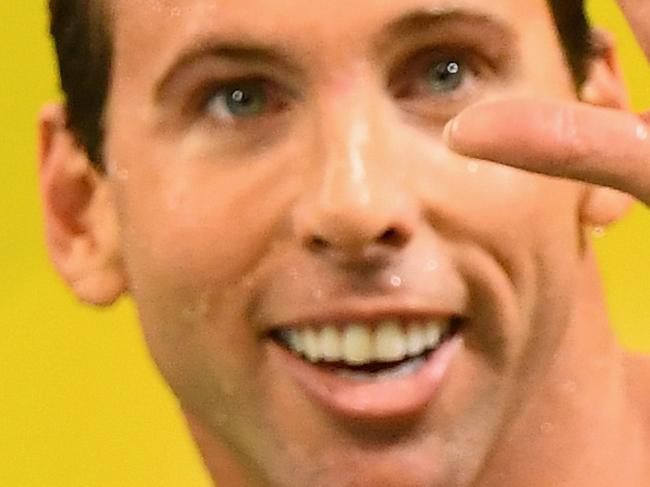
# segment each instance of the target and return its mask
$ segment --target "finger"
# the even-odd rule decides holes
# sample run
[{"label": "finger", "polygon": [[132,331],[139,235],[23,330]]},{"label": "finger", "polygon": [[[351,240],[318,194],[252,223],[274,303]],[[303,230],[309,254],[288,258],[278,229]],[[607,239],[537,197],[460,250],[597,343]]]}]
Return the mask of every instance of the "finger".
[{"label": "finger", "polygon": [[617,0],[620,6],[648,59],[650,60],[650,2],[647,0]]},{"label": "finger", "polygon": [[477,104],[465,110],[449,123],[445,135],[451,149],[466,156],[488,160],[547,175],[576,179],[590,183],[614,188],[626,192],[650,205],[650,128],[636,115],[618,110],[594,107],[584,104],[523,99]]}]

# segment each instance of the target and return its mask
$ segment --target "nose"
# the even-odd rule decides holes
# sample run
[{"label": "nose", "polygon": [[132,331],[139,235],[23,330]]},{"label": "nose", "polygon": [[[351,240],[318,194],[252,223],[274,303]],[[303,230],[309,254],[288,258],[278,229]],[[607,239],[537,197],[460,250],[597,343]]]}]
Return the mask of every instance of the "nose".
[{"label": "nose", "polygon": [[297,236],[308,251],[346,260],[353,259],[366,259],[371,256],[385,256],[406,247],[413,237],[417,216],[417,209],[407,190],[404,166],[398,163],[397,148],[390,130],[389,116],[382,113],[381,102],[355,95],[339,98],[323,107],[314,123],[313,163],[315,177],[305,188],[304,195],[296,209],[295,228]]}]

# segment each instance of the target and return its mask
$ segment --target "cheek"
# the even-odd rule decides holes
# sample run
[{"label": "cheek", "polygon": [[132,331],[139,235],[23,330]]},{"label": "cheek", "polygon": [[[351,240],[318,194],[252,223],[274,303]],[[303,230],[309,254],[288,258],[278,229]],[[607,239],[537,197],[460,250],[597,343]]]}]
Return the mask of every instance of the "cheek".
[{"label": "cheek", "polygon": [[555,280],[547,274],[560,274],[576,258],[580,241],[579,204],[579,185],[574,182],[552,178],[489,163],[485,168],[483,178],[478,173],[474,182],[468,189],[472,201],[473,209],[467,212],[470,223],[482,233],[481,238],[505,266],[516,292],[521,293],[521,298],[532,303],[539,290],[540,281]]},{"label": "cheek", "polygon": [[[248,219],[243,208],[236,211],[226,205],[216,207],[206,204],[203,197],[195,193],[187,192],[173,194],[176,190],[172,189],[161,200],[153,201],[151,207],[140,204],[135,201],[125,216],[124,234],[128,251],[127,261],[133,278],[148,281],[147,285],[175,288],[192,287],[204,287],[208,282],[223,283],[231,281],[235,276],[241,275],[255,258],[262,243],[259,236],[264,222]],[[174,202],[163,201],[171,194]]]},{"label": "cheek", "polygon": [[183,288],[188,287],[203,289],[207,286],[230,286],[241,281],[259,265],[269,247],[284,228],[291,192],[290,183],[278,181],[274,174],[265,174],[259,171],[234,171],[227,174],[212,165],[192,165],[162,172],[155,176],[132,174],[120,189],[121,215],[127,258],[133,278],[147,281],[155,287]]},{"label": "cheek", "polygon": [[[413,179],[417,184],[417,191],[432,219],[443,219],[459,227],[461,233],[482,237],[478,240],[490,240],[500,245],[511,245],[510,250],[539,245],[539,240],[549,239],[548,232],[556,232],[559,228],[574,224],[577,219],[579,192],[577,183],[544,176],[490,162],[464,158],[439,148],[434,152],[425,147],[422,151],[421,162],[417,168],[418,173]],[[433,152],[436,157],[426,157]]]},{"label": "cheek", "polygon": [[[163,163],[152,157],[153,162],[144,170],[133,167],[117,186],[117,198],[130,291],[137,305],[144,333],[153,356],[166,378],[179,389],[183,387],[183,377],[201,376],[201,369],[211,369],[207,364],[219,362],[219,370],[233,370],[232,377],[243,364],[255,362],[245,358],[254,352],[255,336],[246,320],[255,298],[251,291],[256,272],[269,260],[275,243],[287,237],[287,216],[291,201],[299,184],[272,164],[229,165],[179,159],[184,162]],[[213,357],[214,350],[231,349],[231,353]],[[216,370],[212,376],[222,376]],[[176,369],[168,364],[178,364]]]},{"label": "cheek", "polygon": [[[519,355],[533,332],[530,328],[543,321],[535,317],[546,309],[559,308],[552,301],[565,294],[571,286],[570,270],[574,268],[579,249],[580,231],[578,211],[579,187],[577,183],[546,177],[489,162],[460,160],[455,165],[465,169],[447,178],[445,185],[435,186],[433,179],[429,183],[429,205],[434,227],[436,215],[444,209],[446,220],[460,226],[455,234],[460,235],[457,259],[461,262],[469,262],[468,251],[474,251],[491,265],[485,271],[487,280],[492,283],[501,283],[497,297],[481,293],[489,303],[499,303],[500,308],[512,310],[514,319],[503,319],[503,338],[508,344],[510,360]],[[553,326],[563,322],[558,316],[545,322],[544,326]],[[479,336],[478,343],[491,343],[491,336]],[[488,306],[486,315],[499,314],[498,310],[490,311]],[[443,195],[438,200],[437,192]],[[452,187],[458,193],[452,194]]]},{"label": "cheek", "polygon": [[[222,185],[223,175],[194,170],[158,172],[154,177],[130,170],[129,178],[119,185],[120,216],[123,244],[131,293],[136,303],[149,349],[161,372],[176,393],[190,403],[216,402],[225,397],[230,383],[239,382],[238,376],[253,373],[241,365],[255,363],[249,357],[255,353],[255,335],[249,326],[242,326],[251,297],[246,284],[247,276],[262,264],[277,231],[277,222],[285,206],[280,199],[271,195],[258,199],[250,197],[250,191],[260,191],[248,178],[227,178],[230,184]],[[198,383],[188,383],[186,378],[203,377]],[[227,349],[231,351],[228,355],[214,352]]]}]

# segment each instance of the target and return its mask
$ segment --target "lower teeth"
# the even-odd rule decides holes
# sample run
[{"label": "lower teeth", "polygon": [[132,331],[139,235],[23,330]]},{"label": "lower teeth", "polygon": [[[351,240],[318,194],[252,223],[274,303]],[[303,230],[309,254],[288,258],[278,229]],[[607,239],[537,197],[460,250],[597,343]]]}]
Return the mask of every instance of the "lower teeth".
[{"label": "lower teeth", "polygon": [[374,382],[393,380],[412,374],[420,370],[427,360],[423,357],[416,357],[385,371],[375,373],[361,372],[342,369],[334,371],[336,374],[342,377],[359,381],[376,381]]}]

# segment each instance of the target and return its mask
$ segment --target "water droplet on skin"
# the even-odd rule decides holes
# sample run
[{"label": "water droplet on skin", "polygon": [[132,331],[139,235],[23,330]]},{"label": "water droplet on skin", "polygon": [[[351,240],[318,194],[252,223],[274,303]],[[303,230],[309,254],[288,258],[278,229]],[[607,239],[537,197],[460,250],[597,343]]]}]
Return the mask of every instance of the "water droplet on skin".
[{"label": "water droplet on skin", "polygon": [[196,317],[196,313],[194,308],[192,307],[185,307],[187,308],[183,308],[181,312],[181,316],[183,320],[184,321],[188,323],[192,323],[195,321]]},{"label": "water droplet on skin", "polygon": [[248,275],[242,279],[242,287],[245,289],[249,290],[253,288],[255,281],[253,277],[249,275]]},{"label": "water droplet on skin", "polygon": [[576,382],[572,381],[567,381],[564,385],[564,391],[567,393],[574,394],[577,390],[577,386]]},{"label": "water droplet on skin", "polygon": [[173,191],[169,193],[166,199],[167,208],[172,211],[177,210],[182,207],[183,197],[180,193],[181,192]]},{"label": "water droplet on skin", "polygon": [[644,141],[648,140],[649,135],[648,128],[643,124],[639,124],[636,129],[636,135],[639,140]]},{"label": "water droplet on skin", "polygon": [[108,173],[118,181],[125,181],[129,175],[129,171],[125,168],[120,165],[114,158],[106,162],[106,166]]},{"label": "water droplet on skin", "polygon": [[475,174],[478,172],[479,168],[479,166],[477,162],[472,161],[467,164],[467,169],[469,173]]},{"label": "water droplet on skin", "polygon": [[221,425],[227,425],[230,421],[230,419],[227,413],[220,411],[219,410],[216,414],[217,423]]},{"label": "water droplet on skin", "polygon": [[198,319],[202,319],[208,315],[210,311],[210,298],[207,293],[203,293],[200,298],[198,303],[197,310]]},{"label": "water droplet on skin", "polygon": [[605,228],[598,226],[600,227],[595,227],[592,232],[593,236],[597,238],[601,238],[605,236],[606,232]]},{"label": "water droplet on skin", "polygon": [[236,390],[236,386],[233,382],[229,381],[227,381],[222,384],[222,393],[227,397],[233,397],[235,394]]},{"label": "water droplet on skin", "polygon": [[547,421],[540,426],[540,429],[541,433],[546,434],[550,433],[553,429],[553,425]]},{"label": "water droplet on skin", "polygon": [[402,279],[398,276],[392,276],[390,280],[392,286],[397,288],[401,286],[402,284]]}]

